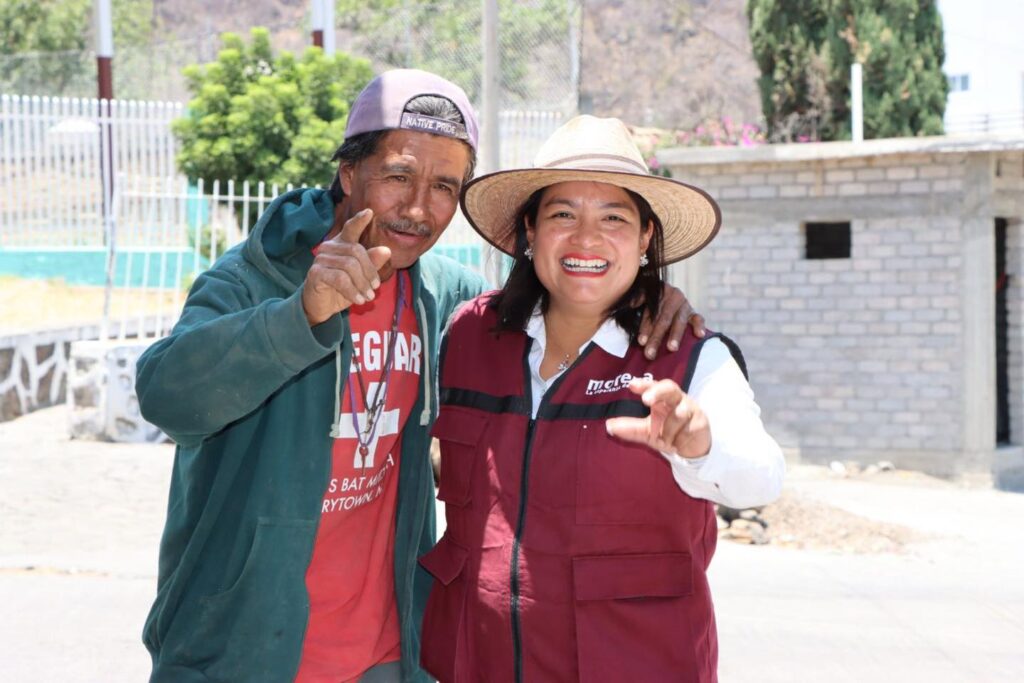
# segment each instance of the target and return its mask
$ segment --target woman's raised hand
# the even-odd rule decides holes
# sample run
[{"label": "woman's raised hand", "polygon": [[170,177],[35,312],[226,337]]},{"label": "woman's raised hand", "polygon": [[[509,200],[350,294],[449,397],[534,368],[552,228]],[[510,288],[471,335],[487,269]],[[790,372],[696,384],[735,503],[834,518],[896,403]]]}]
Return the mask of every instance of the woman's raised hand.
[{"label": "woman's raised hand", "polygon": [[609,434],[627,441],[645,444],[664,453],[673,453],[688,458],[695,458],[707,455],[711,445],[711,434],[707,418],[697,403],[688,397],[673,380],[656,380],[637,378],[630,382],[629,389],[642,397],[642,402],[650,408],[650,415],[644,418],[617,417],[606,420],[606,428]]}]

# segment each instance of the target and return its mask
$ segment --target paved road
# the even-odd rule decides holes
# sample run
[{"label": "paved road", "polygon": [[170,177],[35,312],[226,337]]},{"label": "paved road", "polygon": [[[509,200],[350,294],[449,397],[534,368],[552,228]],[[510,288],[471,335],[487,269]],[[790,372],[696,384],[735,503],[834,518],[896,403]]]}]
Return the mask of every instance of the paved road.
[{"label": "paved road", "polygon": [[[788,484],[802,495],[828,502],[863,516],[910,526],[928,537],[899,555],[849,555],[722,543],[711,569],[721,640],[721,680],[725,683],[897,681],[940,683],[1016,683],[1024,678],[1024,495],[957,487],[939,482],[882,483],[831,479],[815,468],[797,468]],[[163,517],[172,449],[168,446],[131,446],[67,441],[64,409],[54,407],[0,426],[0,680],[15,682],[134,682],[146,680],[149,660],[138,638],[154,591],[157,544]]]}]

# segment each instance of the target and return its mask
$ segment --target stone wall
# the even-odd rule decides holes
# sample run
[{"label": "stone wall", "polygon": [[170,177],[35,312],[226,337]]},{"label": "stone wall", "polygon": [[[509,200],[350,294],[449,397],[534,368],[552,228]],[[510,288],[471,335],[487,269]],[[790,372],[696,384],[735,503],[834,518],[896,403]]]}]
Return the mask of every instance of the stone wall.
[{"label": "stone wall", "polygon": [[9,420],[38,408],[55,404],[64,400],[66,392],[66,375],[71,339],[62,331],[19,335],[0,338],[0,421]]},{"label": "stone wall", "polygon": [[70,395],[68,400],[71,437],[125,442],[159,442],[165,438],[161,432],[142,418],[135,389],[136,363],[139,357],[154,340],[79,341],[72,344],[69,378]]},{"label": "stone wall", "polygon": [[[101,333],[100,326],[96,324],[51,330],[46,330],[15,335],[0,336],[0,421],[10,420],[34,410],[64,402],[67,395],[67,380],[72,341],[99,339]],[[136,338],[141,328],[145,336],[155,336],[157,324],[155,320],[145,320],[140,328],[139,321],[135,320],[125,326],[127,338]],[[165,322],[163,327],[168,328],[170,324]],[[160,334],[164,334],[169,330],[165,329]]]},{"label": "stone wall", "polygon": [[[1011,273],[1010,314],[1011,407],[1015,441],[1020,444],[1024,419],[1023,279],[1020,225],[1024,202],[1013,197],[1024,163],[1024,154],[957,151],[829,155],[835,148],[826,144],[788,161],[786,148],[773,153],[782,159],[755,152],[747,162],[735,151],[721,164],[708,156],[682,152],[666,155],[674,177],[706,189],[723,207],[723,230],[709,248],[679,269],[675,278],[694,298],[711,325],[733,337],[744,351],[768,427],[781,443],[809,461],[892,459],[902,466],[946,474],[978,468],[994,450],[994,218],[1010,218],[1008,265]],[[851,258],[812,260],[805,255],[805,223],[815,221],[850,221]]]}]

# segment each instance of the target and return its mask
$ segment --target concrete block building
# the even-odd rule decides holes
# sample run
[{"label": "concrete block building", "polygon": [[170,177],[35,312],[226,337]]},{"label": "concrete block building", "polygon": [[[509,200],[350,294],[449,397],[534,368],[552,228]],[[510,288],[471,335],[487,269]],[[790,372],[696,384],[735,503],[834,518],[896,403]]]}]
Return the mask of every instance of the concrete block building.
[{"label": "concrete block building", "polygon": [[707,317],[710,326],[731,335],[745,352],[767,425],[785,447],[805,461],[891,461],[900,466],[947,476],[986,471],[1006,480],[1024,472],[1024,134],[1006,136],[920,138],[737,148],[684,148],[661,151],[658,158],[679,179],[703,187],[720,202],[724,214],[721,233],[706,251],[674,267],[672,276]]}]

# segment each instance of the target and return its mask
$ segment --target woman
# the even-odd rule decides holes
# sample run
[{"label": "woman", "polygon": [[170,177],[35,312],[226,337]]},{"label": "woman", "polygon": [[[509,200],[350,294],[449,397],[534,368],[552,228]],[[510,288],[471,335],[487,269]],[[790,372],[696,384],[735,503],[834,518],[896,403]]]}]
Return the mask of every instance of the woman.
[{"label": "woman", "polygon": [[478,233],[516,260],[504,289],[469,302],[454,318],[443,342],[440,371],[441,412],[433,430],[443,450],[439,494],[446,505],[447,529],[439,544],[420,561],[435,579],[424,622],[421,662],[440,681],[716,681],[717,643],[712,603],[705,574],[718,534],[711,500],[735,507],[764,504],[779,495],[784,464],[778,445],[765,433],[735,345],[717,334],[698,341],[688,329],[679,352],[648,361],[633,343],[643,310],[657,310],[664,266],[698,251],[711,240],[720,225],[719,207],[702,191],[668,179],[650,176],[624,125],[617,120],[580,116],[563,125],[542,147],[534,169],[495,173],[470,182],[463,196],[463,210]]}]

